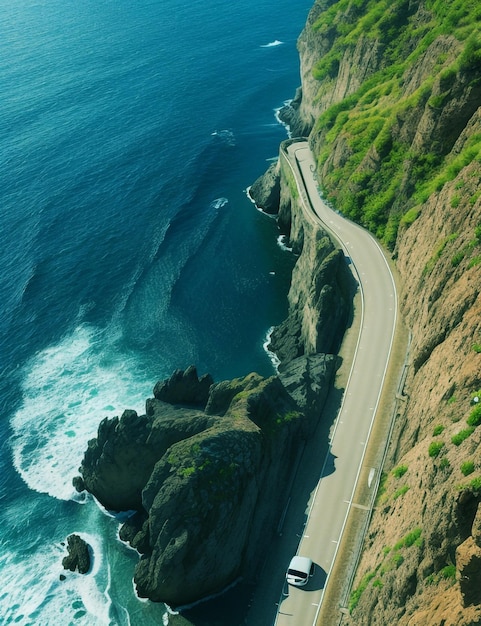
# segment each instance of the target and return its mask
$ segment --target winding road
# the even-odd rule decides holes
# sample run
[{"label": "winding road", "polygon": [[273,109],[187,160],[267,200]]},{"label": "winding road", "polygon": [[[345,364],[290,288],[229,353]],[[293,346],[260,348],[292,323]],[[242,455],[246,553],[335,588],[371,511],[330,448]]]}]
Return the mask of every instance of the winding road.
[{"label": "winding road", "polygon": [[[297,554],[311,557],[316,565],[316,572],[305,587],[299,588],[285,585],[278,604],[275,622],[276,626],[310,626],[316,624],[325,594],[329,587],[334,563],[339,549],[350,510],[354,507],[366,509],[366,502],[354,502],[354,495],[359,482],[367,445],[375,421],[392,349],[397,319],[397,298],[395,282],[384,254],[375,239],[365,230],[330,209],[320,197],[314,174],[315,162],[307,142],[295,142],[288,147],[285,155],[294,174],[307,217],[321,222],[322,226],[332,234],[344,251],[359,286],[361,305],[356,313],[360,318],[349,374],[340,409],[330,434],[329,447],[323,463],[319,481],[315,488],[306,513],[307,519],[298,546]],[[373,468],[369,475],[371,480],[377,468]],[[333,615],[332,624],[337,623]]]}]

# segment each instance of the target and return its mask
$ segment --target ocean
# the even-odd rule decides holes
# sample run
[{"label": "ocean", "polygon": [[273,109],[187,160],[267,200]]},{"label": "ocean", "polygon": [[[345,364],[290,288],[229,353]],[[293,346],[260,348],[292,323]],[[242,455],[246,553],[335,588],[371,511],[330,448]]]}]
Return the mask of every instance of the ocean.
[{"label": "ocean", "polygon": [[[0,429],[0,623],[22,625],[236,625],[221,599],[176,616],[163,605],[138,600],[131,579],[138,554],[118,540],[119,520],[104,512],[91,497],[76,493],[72,486],[88,440],[95,436],[99,422],[130,407],[141,413],[156,381],[192,364],[218,381],[250,372],[270,375],[274,368],[263,346],[269,328],[284,319],[293,258],[278,245],[276,222],[255,209],[245,191],[276,156],[286,131],[274,114],[300,83],[296,43],[312,1],[263,0],[209,1],[100,0],[3,0],[0,4],[0,261],[1,326]],[[74,532],[86,538],[93,548],[93,567],[87,576],[63,571],[66,537]]]}]

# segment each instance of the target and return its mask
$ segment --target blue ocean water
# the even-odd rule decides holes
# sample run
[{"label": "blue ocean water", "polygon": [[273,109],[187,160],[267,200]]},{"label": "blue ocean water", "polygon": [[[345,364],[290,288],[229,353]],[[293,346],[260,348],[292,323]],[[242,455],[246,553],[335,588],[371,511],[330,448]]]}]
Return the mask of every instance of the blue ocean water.
[{"label": "blue ocean water", "polygon": [[[287,133],[275,120],[274,110],[293,94],[299,82],[296,40],[305,20],[311,1],[240,0],[236,3],[127,0],[4,0],[0,4],[0,326],[0,446],[0,623],[28,625],[83,624],[190,624],[184,617],[169,615],[165,606],[137,600],[131,578],[138,555],[118,540],[118,521],[101,510],[92,499],[75,493],[71,485],[86,446],[102,418],[132,407],[141,413],[156,381],[192,363],[218,380],[255,371],[268,375],[273,367],[262,346],[267,330],[284,317],[292,260],[276,243],[276,223],[257,211],[247,198],[246,189],[266,168]],[[61,581],[65,539],[72,531],[86,537],[93,548],[94,564],[88,576],[69,574]]]}]

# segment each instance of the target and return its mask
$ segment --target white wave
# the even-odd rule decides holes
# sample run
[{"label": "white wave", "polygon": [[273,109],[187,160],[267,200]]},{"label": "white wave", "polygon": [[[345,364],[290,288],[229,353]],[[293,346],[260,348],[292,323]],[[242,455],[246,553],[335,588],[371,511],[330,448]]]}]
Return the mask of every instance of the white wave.
[{"label": "white wave", "polygon": [[269,349],[270,341],[271,337],[274,327],[270,327],[268,331],[264,340],[263,345],[264,350],[269,358],[276,372],[281,362],[275,353]]},{"label": "white wave", "polygon": [[210,207],[211,205],[211,208],[217,209],[221,208],[227,204],[228,203],[228,199],[224,197],[220,197],[211,202]]},{"label": "white wave", "polygon": [[219,130],[214,131],[211,135],[218,138],[224,143],[229,146],[236,146],[236,139],[233,131],[226,129],[217,131]]},{"label": "white wave", "polygon": [[[80,626],[107,626],[111,624],[110,613],[112,603],[109,596],[110,576],[109,568],[102,557],[98,537],[85,533],[78,533],[93,547],[94,563],[91,571],[85,575],[64,571],[60,564],[62,557],[66,555],[66,548],[59,543],[44,547],[24,557],[5,552],[0,558],[0,568],[2,572],[2,589],[0,593],[0,623],[5,624],[52,624],[58,622],[58,617],[62,616],[62,623],[74,623]],[[20,595],[18,590],[29,590]],[[65,580],[60,579],[61,574],[65,575]]]},{"label": "white wave", "polygon": [[292,252],[292,247],[289,247],[286,242],[287,242],[287,236],[285,235],[280,235],[277,239],[278,244],[281,249],[287,251]]},{"label": "white wave", "polygon": [[284,42],[281,41],[276,39],[276,40],[267,44],[262,45],[259,47],[266,48],[275,47],[283,44]]},{"label": "white wave", "polygon": [[11,420],[13,434],[10,441],[13,454],[14,466],[31,489],[65,500],[79,498],[72,485],[72,478],[76,475],[89,439],[95,436],[99,422],[105,417],[120,415],[127,407],[143,412],[145,399],[152,391],[152,381],[147,382],[135,373],[137,364],[108,344],[100,330],[82,324],[70,335],[64,338],[58,345],[47,348],[35,356],[26,364],[22,386],[22,404]]}]

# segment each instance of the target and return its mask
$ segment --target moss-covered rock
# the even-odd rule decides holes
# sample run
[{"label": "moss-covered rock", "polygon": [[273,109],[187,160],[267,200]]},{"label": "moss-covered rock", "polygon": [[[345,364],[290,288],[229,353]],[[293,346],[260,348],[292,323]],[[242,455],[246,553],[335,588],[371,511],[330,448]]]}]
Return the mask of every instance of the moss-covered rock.
[{"label": "moss-covered rock", "polygon": [[[299,446],[308,433],[310,417],[305,415],[277,377],[263,378],[255,373],[246,377],[211,385],[206,411],[166,403],[156,398],[147,400],[147,414],[140,416],[133,411],[125,411],[120,419],[102,420],[97,438],[90,441],[80,469],[85,487],[107,508],[138,511],[121,529],[121,537],[143,554],[135,572],[135,582],[139,595],[176,606],[192,602],[223,588],[247,571],[255,571],[261,560],[269,538],[274,532],[285,503],[284,487],[295,461]],[[303,384],[322,385],[328,380],[313,367],[312,374],[318,376],[317,382],[308,382],[305,368],[302,372]],[[176,372],[175,379],[185,377]]]}]

